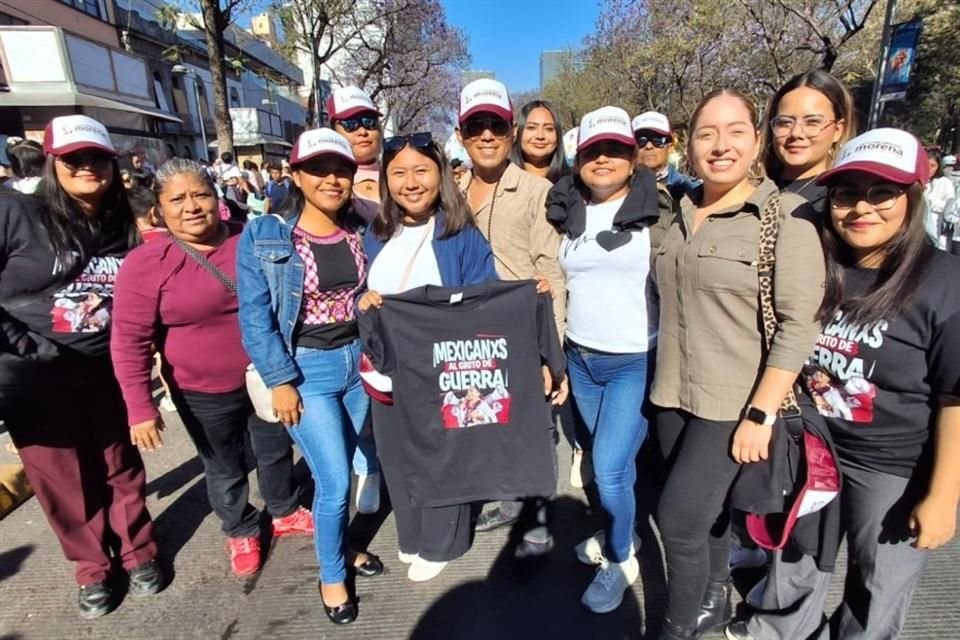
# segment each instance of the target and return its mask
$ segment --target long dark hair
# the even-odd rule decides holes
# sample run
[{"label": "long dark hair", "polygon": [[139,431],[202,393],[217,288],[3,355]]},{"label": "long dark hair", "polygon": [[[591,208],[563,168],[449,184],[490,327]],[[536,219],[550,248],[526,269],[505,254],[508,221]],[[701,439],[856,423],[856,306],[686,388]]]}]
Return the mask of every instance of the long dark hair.
[{"label": "long dark hair", "polygon": [[[445,223],[440,238],[444,238],[457,234],[465,228],[475,225],[473,213],[458,187],[449,163],[443,151],[436,141],[432,141],[423,148],[413,147],[416,151],[436,164],[440,173],[440,186],[438,200],[435,204],[435,212],[441,210],[445,213]],[[402,223],[404,212],[389,193],[387,171],[390,163],[403,148],[391,153],[384,151],[381,164],[380,187],[382,205],[373,223],[373,231],[377,238],[386,241],[392,238],[397,229]]]},{"label": "long dark hair", "polygon": [[50,244],[57,258],[64,269],[63,280],[68,280],[80,272],[106,241],[123,239],[130,248],[139,244],[139,237],[132,212],[128,201],[116,159],[111,160],[112,181],[103,198],[97,216],[87,216],[81,211],[76,202],[63,188],[56,175],[55,156],[47,156],[40,184],[36,193],[47,205],[39,209],[39,219],[46,232]]},{"label": "long dark hair", "polygon": [[[844,269],[855,264],[856,260],[848,246],[839,236],[829,218],[822,226],[821,237],[826,258],[826,286],[824,298],[816,318],[822,322],[829,322],[841,307],[846,321],[862,325],[893,317],[910,305],[920,282],[929,268],[936,250],[929,242],[923,224],[924,205],[923,188],[918,182],[906,188],[908,202],[907,221],[888,243],[883,263],[878,271],[876,283],[864,294],[845,300]],[[830,211],[829,192],[826,210]]]},{"label": "long dark hair", "polygon": [[840,147],[856,135],[857,124],[853,98],[846,86],[831,74],[817,68],[797,75],[786,82],[771,98],[766,110],[762,129],[763,139],[761,157],[767,175],[775,179],[780,177],[785,166],[776,152],[774,137],[770,128],[770,122],[777,114],[779,104],[787,93],[799,88],[806,87],[819,91],[831,104],[836,121],[843,120],[843,132],[840,138],[833,146],[831,152],[831,163]]},{"label": "long dark hair", "polygon": [[565,157],[563,142],[564,131],[555,109],[549,102],[542,100],[534,100],[527,103],[521,108],[517,123],[518,131],[510,156],[511,161],[521,168],[524,168],[524,161],[521,138],[529,115],[534,109],[542,108],[548,111],[553,119],[557,138],[557,145],[552,154],[546,177],[551,183],[555,183],[561,178],[569,174],[570,170]]},{"label": "long dark hair", "polygon": [[926,151],[929,159],[934,160],[937,164],[937,171],[932,175],[930,177],[931,180],[937,178],[943,177],[942,155],[940,151],[936,149],[927,149]]}]

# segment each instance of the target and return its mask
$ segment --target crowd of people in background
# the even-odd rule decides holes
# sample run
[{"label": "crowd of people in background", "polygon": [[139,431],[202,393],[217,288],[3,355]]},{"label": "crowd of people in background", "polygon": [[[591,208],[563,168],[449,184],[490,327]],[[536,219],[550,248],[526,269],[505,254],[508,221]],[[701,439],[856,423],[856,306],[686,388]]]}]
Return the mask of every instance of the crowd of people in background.
[{"label": "crowd of people in background", "polygon": [[[154,168],[140,152],[124,168],[104,125],[82,114],[52,119],[41,143],[9,140],[0,160],[12,172],[0,190],[0,410],[45,513],[77,575],[80,615],[94,619],[119,605],[115,574],[125,571],[132,596],[156,594],[167,582],[145,502],[142,455],[164,444],[164,411],[177,410],[204,466],[208,499],[222,527],[231,571],[242,578],[262,568],[260,513],[249,501],[248,460],[254,461],[273,537],[313,535],[322,608],[334,624],[350,624],[360,613],[350,580],[382,575],[385,560],[346,541],[352,474],[357,474],[356,511],[379,512],[381,481],[389,494],[399,541],[398,558],[412,582],[430,581],[470,550],[474,536],[508,526],[520,528],[513,561],[532,568],[554,553],[552,495],[525,495],[487,505],[416,506],[404,471],[413,461],[399,434],[400,410],[369,388],[360,320],[390,297],[423,287],[463,288],[499,280],[535,280],[537,295],[551,297],[555,331],[564,348],[566,377],[545,376],[544,401],[573,424],[571,486],[596,483],[605,526],[569,551],[597,571],[582,593],[581,604],[596,615],[615,611],[639,576],[636,493],[638,453],[649,440],[666,470],[655,516],[665,553],[668,598],[661,640],[687,640],[720,629],[729,640],[897,638],[930,552],[954,537],[960,490],[960,260],[960,175],[956,159],[895,128],[860,131],[851,95],[841,81],[818,69],[789,79],[762,109],[738,90],[719,89],[706,95],[685,124],[653,110],[633,117],[617,105],[598,105],[569,133],[545,100],[514,106],[503,83],[485,78],[462,89],[455,135],[466,156],[451,161],[432,133],[404,131],[385,138],[383,114],[357,86],[334,89],[327,105],[331,126],[302,132],[287,159],[259,164],[224,153],[211,164],[173,158]],[[744,552],[768,573],[747,596],[748,616],[734,619],[731,576]],[[848,557],[841,604],[826,612],[826,598],[843,539]],[[315,489],[308,509],[293,478],[294,446],[308,465]],[[557,421],[522,428],[556,429]]]}]

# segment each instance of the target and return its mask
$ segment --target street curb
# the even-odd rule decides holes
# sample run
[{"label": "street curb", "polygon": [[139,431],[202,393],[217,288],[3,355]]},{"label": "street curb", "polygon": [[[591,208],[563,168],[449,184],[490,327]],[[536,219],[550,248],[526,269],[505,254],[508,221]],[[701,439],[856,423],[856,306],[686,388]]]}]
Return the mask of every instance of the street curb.
[{"label": "street curb", "polygon": [[33,496],[33,491],[28,481],[22,464],[0,464],[0,519],[2,519],[22,503]]}]

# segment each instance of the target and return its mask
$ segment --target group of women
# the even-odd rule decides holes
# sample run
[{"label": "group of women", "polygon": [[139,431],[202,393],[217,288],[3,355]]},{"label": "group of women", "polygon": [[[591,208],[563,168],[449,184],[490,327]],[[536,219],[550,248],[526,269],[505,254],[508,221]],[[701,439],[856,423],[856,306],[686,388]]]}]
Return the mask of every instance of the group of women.
[{"label": "group of women", "polygon": [[[546,184],[542,215],[553,227],[553,250],[537,249],[563,273],[565,349],[573,401],[585,425],[606,526],[575,548],[578,559],[598,569],[581,602],[596,614],[614,611],[640,574],[634,531],[636,460],[650,423],[668,472],[656,515],[668,568],[668,604],[661,639],[689,639],[722,628],[727,638],[894,638],[899,632],[929,552],[953,538],[960,486],[960,263],[927,239],[924,188],[931,178],[925,150],[909,132],[881,128],[858,136],[850,92],[831,75],[813,70],[792,79],[773,96],[761,118],[749,97],[725,88],[704,96],[687,126],[686,164],[702,183],[675,201],[655,173],[638,161],[638,136],[624,110],[609,105],[583,116],[574,166],[564,164],[561,125],[547,102],[523,106],[518,129],[499,98],[461,111],[460,135],[475,167],[494,176],[486,225],[477,227],[470,182],[458,186],[440,145],[426,132],[381,139],[379,113],[351,87],[332,102],[333,128],[302,133],[290,159],[293,183],[280,215],[261,216],[242,228],[220,220],[215,187],[202,165],[171,159],[156,172],[157,209],[168,233],[140,245],[109,137],[102,125],[81,115],[55,119],[47,129],[45,174],[38,196],[0,195],[0,304],[7,345],[0,361],[0,407],[43,508],[78,576],[81,614],[93,618],[115,607],[115,564],[124,569],[134,595],[158,592],[164,582],[144,497],[144,470],[138,451],[160,447],[164,425],[152,403],[151,368],[155,350],[162,354],[165,378],[203,463],[211,505],[223,524],[234,573],[247,576],[261,567],[259,514],[248,502],[246,458],[255,459],[273,535],[314,534],[322,605],[331,622],[350,623],[359,613],[347,580],[381,574],[381,559],[345,544],[351,464],[374,478],[382,467],[410,580],[429,580],[470,547],[470,505],[418,510],[405,497],[393,407],[368,400],[360,381],[358,318],[389,295],[424,285],[463,286],[495,279],[504,257],[489,234],[509,150],[516,166]],[[831,568],[792,545],[778,551],[752,602],[758,611],[734,623],[730,604],[731,493],[744,469],[776,457],[781,407],[796,392],[804,423],[822,427],[841,477],[834,538],[846,537],[849,556],[843,601],[829,620],[823,611]],[[292,438],[316,483],[312,512],[302,508],[292,476]],[[245,383],[253,376],[269,389],[274,415],[285,428],[256,417]]]}]

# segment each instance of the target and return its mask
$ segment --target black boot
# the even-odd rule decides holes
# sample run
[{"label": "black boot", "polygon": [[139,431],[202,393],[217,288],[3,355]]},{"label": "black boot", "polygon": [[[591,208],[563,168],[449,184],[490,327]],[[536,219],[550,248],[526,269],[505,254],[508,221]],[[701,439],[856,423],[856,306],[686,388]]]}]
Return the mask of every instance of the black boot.
[{"label": "black boot", "polygon": [[698,614],[694,637],[698,637],[711,630],[727,625],[733,618],[730,598],[732,586],[729,580],[722,582],[712,582],[708,584],[702,605]]},{"label": "black boot", "polygon": [[694,631],[691,629],[686,629],[675,624],[668,619],[666,619],[657,640],[692,640],[694,637]]}]

